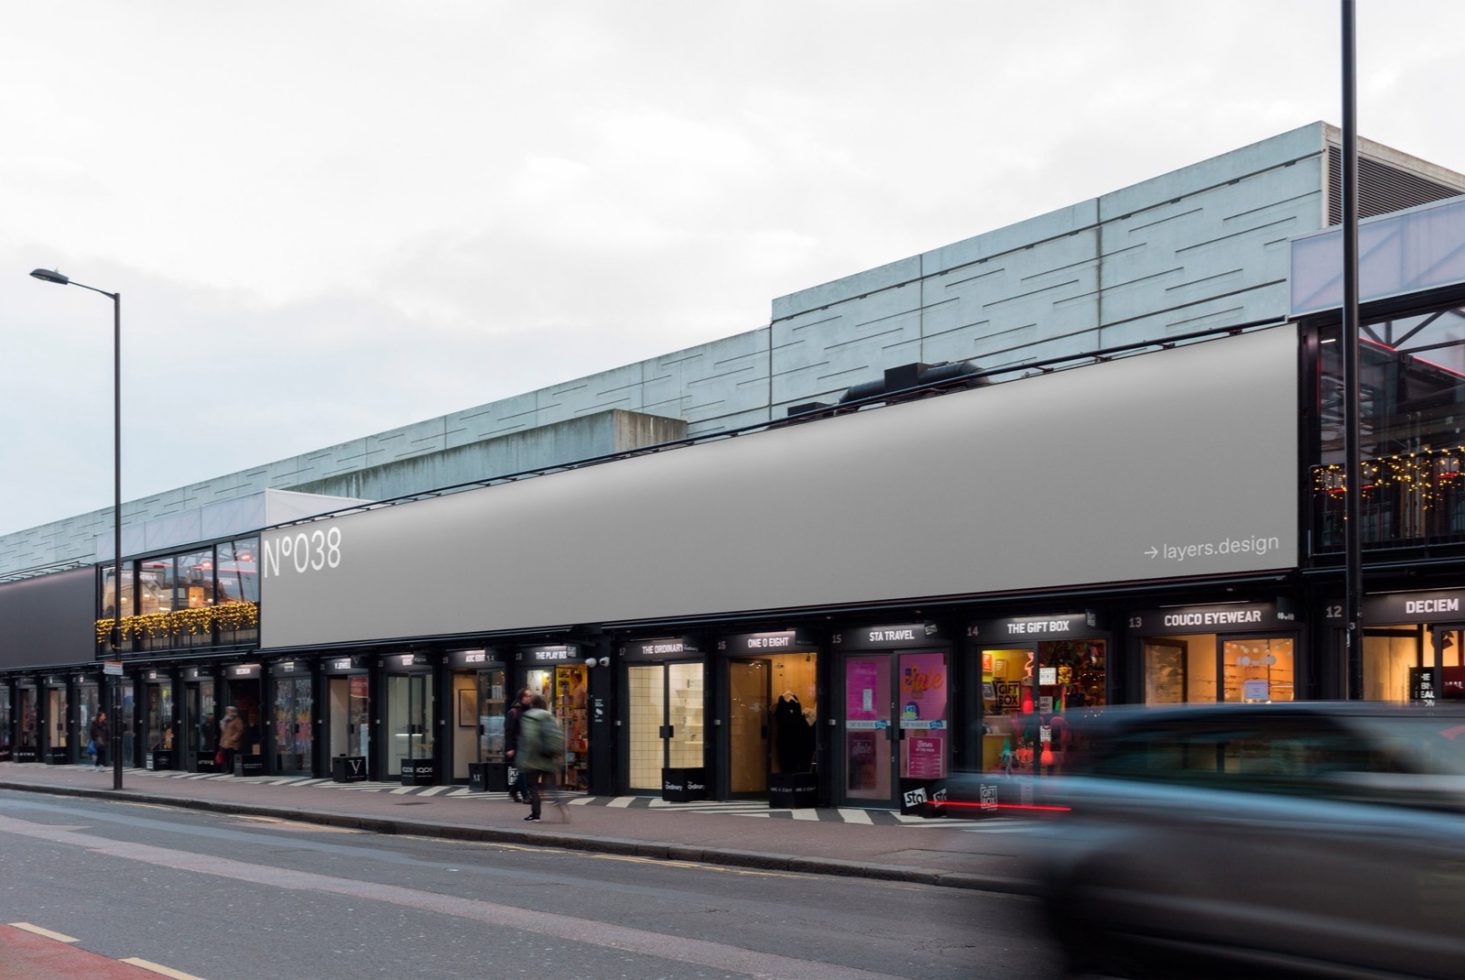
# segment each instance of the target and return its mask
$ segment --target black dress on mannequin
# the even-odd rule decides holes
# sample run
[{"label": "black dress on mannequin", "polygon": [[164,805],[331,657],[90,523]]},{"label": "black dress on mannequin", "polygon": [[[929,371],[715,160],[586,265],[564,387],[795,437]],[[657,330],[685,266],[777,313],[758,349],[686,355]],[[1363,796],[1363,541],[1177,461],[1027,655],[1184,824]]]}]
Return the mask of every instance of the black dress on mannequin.
[{"label": "black dress on mannequin", "polygon": [[814,746],[813,729],[807,720],[797,697],[786,691],[779,699],[774,709],[773,718],[778,766],[781,773],[794,773],[810,771]]}]

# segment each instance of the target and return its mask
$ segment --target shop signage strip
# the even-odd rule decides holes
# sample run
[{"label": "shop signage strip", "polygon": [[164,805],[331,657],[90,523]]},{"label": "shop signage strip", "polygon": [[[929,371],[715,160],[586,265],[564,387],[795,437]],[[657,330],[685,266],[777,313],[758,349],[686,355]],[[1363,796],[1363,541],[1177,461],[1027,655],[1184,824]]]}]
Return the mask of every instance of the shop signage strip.
[{"label": "shop signage strip", "polygon": [[903,624],[857,627],[845,630],[833,638],[833,645],[842,650],[906,649],[934,644],[945,644],[937,625],[932,623]]},{"label": "shop signage strip", "polygon": [[1107,635],[1098,628],[1096,617],[1090,612],[1064,614],[1012,617],[979,622],[970,627],[969,635],[985,643],[1055,638],[1073,638],[1077,639],[1100,638]]},{"label": "shop signage strip", "polygon": [[1147,610],[1127,616],[1126,623],[1130,629],[1146,634],[1169,632],[1215,632],[1268,630],[1296,626],[1296,615],[1285,603],[1267,602],[1235,603]]},{"label": "shop signage strip", "polygon": [[[1366,625],[1379,626],[1408,623],[1441,622],[1465,622],[1465,591],[1431,591],[1429,592],[1381,594],[1366,596],[1363,601],[1363,620]],[[1341,625],[1343,621],[1343,604],[1339,601],[1325,606],[1325,620]]]}]

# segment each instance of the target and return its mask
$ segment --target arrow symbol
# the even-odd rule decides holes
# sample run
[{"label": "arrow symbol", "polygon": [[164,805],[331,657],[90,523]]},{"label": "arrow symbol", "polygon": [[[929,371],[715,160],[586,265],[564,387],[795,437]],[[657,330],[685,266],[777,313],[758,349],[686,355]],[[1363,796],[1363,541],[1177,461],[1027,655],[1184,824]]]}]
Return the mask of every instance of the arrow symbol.
[{"label": "arrow symbol", "polygon": [[1158,555],[1158,549],[1152,546],[1146,551],[1142,552],[1152,559]]}]

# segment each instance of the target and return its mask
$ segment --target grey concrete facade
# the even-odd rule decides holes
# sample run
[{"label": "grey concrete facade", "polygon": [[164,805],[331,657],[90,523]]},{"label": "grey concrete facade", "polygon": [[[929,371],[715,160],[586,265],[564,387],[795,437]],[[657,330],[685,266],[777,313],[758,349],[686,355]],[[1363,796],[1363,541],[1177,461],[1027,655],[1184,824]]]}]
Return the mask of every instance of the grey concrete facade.
[{"label": "grey concrete facade", "polygon": [[[273,488],[377,499],[545,467],[686,435],[695,436],[780,419],[791,404],[836,399],[850,385],[879,378],[885,368],[908,363],[971,359],[984,368],[1014,367],[1040,359],[1231,324],[1285,318],[1289,309],[1289,240],[1324,228],[1328,211],[1328,148],[1339,140],[1335,128],[1315,123],[1088,201],[773,300],[770,324],[745,333],[130,502],[124,508],[125,524],[153,522]],[[112,526],[110,509],[0,536],[0,574],[97,561],[96,542]],[[1360,152],[1465,193],[1465,177],[1363,140]],[[582,419],[634,412],[659,419],[624,429],[576,428]]]}]

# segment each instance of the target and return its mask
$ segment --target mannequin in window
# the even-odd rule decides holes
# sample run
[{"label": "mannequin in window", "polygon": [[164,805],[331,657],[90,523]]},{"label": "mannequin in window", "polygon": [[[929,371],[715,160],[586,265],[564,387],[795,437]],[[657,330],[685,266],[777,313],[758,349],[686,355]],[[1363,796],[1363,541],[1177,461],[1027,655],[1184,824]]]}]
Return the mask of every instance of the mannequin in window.
[{"label": "mannequin in window", "polygon": [[772,718],[778,767],[781,773],[805,772],[810,769],[814,747],[814,729],[806,718],[798,698],[790,691],[784,691],[775,704]]}]

